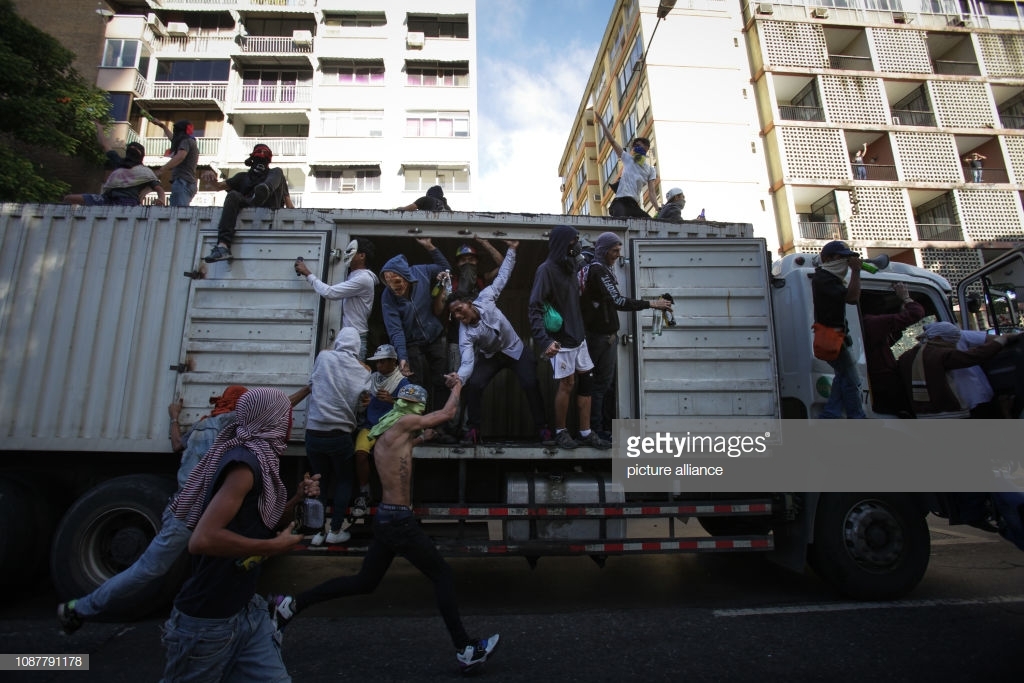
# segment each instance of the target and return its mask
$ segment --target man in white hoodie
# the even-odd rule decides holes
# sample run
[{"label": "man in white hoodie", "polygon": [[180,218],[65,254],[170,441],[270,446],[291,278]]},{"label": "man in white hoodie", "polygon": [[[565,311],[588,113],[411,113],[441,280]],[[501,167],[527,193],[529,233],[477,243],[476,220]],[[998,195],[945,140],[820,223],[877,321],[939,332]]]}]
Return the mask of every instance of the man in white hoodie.
[{"label": "man in white hoodie", "polygon": [[325,283],[312,273],[302,260],[297,260],[294,265],[296,273],[305,277],[319,295],[328,300],[342,300],[342,327],[350,327],[355,329],[360,338],[359,358],[364,359],[367,354],[368,319],[372,310],[376,285],[380,282],[369,266],[374,254],[374,245],[368,239],[357,238],[350,241],[344,253],[344,262],[348,267],[348,275],[345,281],[332,285]]},{"label": "man in white hoodie", "polygon": [[333,349],[320,352],[314,362],[310,381],[311,393],[309,398],[305,438],[306,451],[313,474],[322,474],[324,480],[329,472],[334,484],[323,489],[333,491],[333,511],[329,533],[320,532],[313,537],[311,544],[320,545],[326,540],[330,545],[349,541],[350,535],[342,529],[353,487],[354,432],[357,425],[356,415],[362,395],[370,390],[370,373],[357,356],[359,348],[359,335],[353,327],[345,327],[340,330]]}]

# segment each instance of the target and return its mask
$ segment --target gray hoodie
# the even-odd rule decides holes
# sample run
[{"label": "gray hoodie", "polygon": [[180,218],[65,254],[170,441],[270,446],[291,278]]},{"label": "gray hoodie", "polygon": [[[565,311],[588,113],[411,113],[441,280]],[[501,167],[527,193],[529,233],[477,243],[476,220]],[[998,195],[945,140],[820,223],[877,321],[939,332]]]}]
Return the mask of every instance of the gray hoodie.
[{"label": "gray hoodie", "polygon": [[370,390],[370,372],[357,360],[361,342],[355,328],[345,327],[340,330],[333,349],[320,352],[315,360],[311,377],[311,393],[308,404],[307,429],[324,431],[337,430],[353,433],[357,425],[356,415],[361,392]]}]

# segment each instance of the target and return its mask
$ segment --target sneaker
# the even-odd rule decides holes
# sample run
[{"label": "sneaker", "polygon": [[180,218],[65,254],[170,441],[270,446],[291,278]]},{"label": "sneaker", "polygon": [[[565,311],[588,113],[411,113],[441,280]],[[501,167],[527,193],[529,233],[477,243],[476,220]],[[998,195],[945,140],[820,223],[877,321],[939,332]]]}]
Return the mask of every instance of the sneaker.
[{"label": "sneaker", "polygon": [[270,194],[270,187],[265,183],[261,183],[254,188],[253,197],[253,204],[256,206],[265,206]]},{"label": "sneaker", "polygon": [[309,544],[312,546],[319,546],[323,544],[326,537],[325,532],[321,530],[314,535],[311,539]]},{"label": "sneaker", "polygon": [[71,635],[81,627],[83,623],[81,619],[75,610],[75,600],[58,604],[57,613],[57,619],[63,631],[66,635]]},{"label": "sneaker", "polygon": [[596,432],[592,431],[587,437],[581,437],[578,441],[578,445],[586,447],[590,447],[604,450],[609,449],[613,446],[611,442],[600,437]]},{"label": "sneaker", "polygon": [[495,634],[486,639],[477,641],[467,646],[462,650],[457,652],[457,658],[460,668],[461,674],[471,674],[478,670],[495,650],[499,642],[499,634]]},{"label": "sneaker", "polygon": [[475,428],[471,428],[465,433],[459,441],[460,445],[468,445],[470,446],[475,445],[480,442],[479,431]]},{"label": "sneaker", "polygon": [[287,595],[268,595],[267,601],[271,619],[277,630],[283,630],[297,614],[296,603],[295,599],[291,596]]},{"label": "sneaker", "polygon": [[211,263],[226,260],[230,260],[232,256],[229,248],[218,245],[211,250],[210,255],[204,258],[204,262]]},{"label": "sneaker", "polygon": [[326,542],[330,545],[342,544],[347,542],[351,539],[351,534],[344,530],[340,530],[337,532],[331,532],[326,535]]},{"label": "sneaker", "polygon": [[555,444],[558,448],[565,449],[575,449],[580,445],[574,440],[567,429],[557,433],[555,440]]},{"label": "sneaker", "polygon": [[361,493],[355,499],[351,508],[350,513],[353,518],[360,518],[366,516],[369,510],[370,504],[368,495]]},{"label": "sneaker", "polygon": [[547,428],[545,428],[540,431],[540,439],[541,445],[547,447],[551,447],[556,446],[556,442],[553,434],[551,430]]}]

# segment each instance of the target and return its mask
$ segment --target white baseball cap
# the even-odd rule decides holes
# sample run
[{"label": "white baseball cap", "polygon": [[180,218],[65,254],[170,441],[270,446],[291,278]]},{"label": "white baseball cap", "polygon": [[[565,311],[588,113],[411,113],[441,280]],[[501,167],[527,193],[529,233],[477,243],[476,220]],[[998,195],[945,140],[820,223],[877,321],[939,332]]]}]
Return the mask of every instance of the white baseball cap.
[{"label": "white baseball cap", "polygon": [[669,189],[666,196],[666,200],[671,200],[675,197],[683,194],[683,189],[676,187]]}]

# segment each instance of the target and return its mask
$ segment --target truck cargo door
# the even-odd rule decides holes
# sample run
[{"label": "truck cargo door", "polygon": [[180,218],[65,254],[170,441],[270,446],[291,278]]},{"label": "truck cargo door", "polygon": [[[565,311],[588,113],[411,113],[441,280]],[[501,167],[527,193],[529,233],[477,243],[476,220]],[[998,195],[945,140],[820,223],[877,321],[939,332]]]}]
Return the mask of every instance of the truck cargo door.
[{"label": "truck cargo door", "polygon": [[664,323],[659,334],[653,325],[655,310],[649,309],[634,314],[633,359],[637,381],[633,394],[641,417],[779,417],[780,408],[770,295],[769,264],[765,241],[758,239],[696,239],[683,240],[637,239],[630,241],[631,296],[650,300],[666,292],[673,296],[675,326]]},{"label": "truck cargo door", "polygon": [[[308,384],[313,361],[318,349],[318,332],[324,308],[320,299],[303,277],[296,277],[292,263],[301,255],[312,272],[323,278],[330,248],[329,232],[239,232],[232,247],[233,261],[206,264],[201,261],[215,243],[215,233],[202,232],[196,248],[197,274],[190,289],[179,370],[178,395],[185,399],[186,414],[183,419],[189,422],[208,412],[209,398],[221,394],[227,385],[238,384],[249,387],[276,387],[290,394]],[[292,440],[303,439],[306,413],[304,401],[295,407]]]}]

